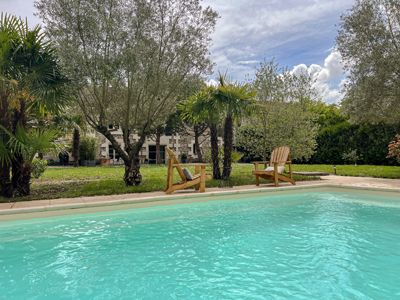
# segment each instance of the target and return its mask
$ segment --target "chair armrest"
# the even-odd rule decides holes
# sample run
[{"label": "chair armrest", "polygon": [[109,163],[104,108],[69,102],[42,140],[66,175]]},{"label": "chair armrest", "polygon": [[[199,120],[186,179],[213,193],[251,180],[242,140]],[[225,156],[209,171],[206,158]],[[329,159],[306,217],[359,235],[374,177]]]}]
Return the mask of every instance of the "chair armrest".
[{"label": "chair armrest", "polygon": [[289,161],[275,161],[277,162],[272,162],[271,165],[280,164],[284,164],[282,163],[286,164],[290,164],[293,162]]},{"label": "chair armrest", "polygon": [[254,169],[255,170],[259,169],[258,168],[259,163],[260,164],[264,164],[266,167],[269,163],[269,161],[255,161],[254,163],[253,161]]},{"label": "chair armrest", "polygon": [[208,165],[205,163],[182,163],[180,164],[173,164],[174,167],[181,166],[197,166],[201,167],[206,166]]},{"label": "chair armrest", "polygon": [[178,167],[180,166],[184,168],[185,167],[197,167],[204,168],[208,165],[207,164],[199,163],[193,163],[191,164],[175,164],[171,165],[174,167]]}]

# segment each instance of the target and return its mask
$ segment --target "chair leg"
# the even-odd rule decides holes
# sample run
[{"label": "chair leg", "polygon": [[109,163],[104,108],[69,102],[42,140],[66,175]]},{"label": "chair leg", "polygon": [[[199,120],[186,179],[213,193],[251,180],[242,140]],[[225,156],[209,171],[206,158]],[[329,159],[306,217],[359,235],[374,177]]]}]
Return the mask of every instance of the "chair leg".
[{"label": "chair leg", "polygon": [[276,187],[280,186],[279,185],[279,179],[278,168],[278,164],[276,163],[274,163],[274,182]]},{"label": "chair leg", "polygon": [[200,193],[205,192],[205,185],[206,177],[205,168],[203,165],[201,168],[200,186],[199,191],[202,192]]},{"label": "chair leg", "polygon": [[256,186],[259,186],[260,184],[260,180],[258,175],[254,176],[256,177]]}]

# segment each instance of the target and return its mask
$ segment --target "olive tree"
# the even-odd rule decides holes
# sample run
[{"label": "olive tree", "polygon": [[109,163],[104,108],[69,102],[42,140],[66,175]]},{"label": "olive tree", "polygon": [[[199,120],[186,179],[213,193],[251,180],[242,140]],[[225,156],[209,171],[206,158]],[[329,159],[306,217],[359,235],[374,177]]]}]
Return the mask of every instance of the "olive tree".
[{"label": "olive tree", "polygon": [[[74,0],[37,0],[35,4],[46,27],[47,32],[57,45],[62,64],[76,87],[76,97],[89,125],[106,137],[124,162],[125,166],[124,180],[127,185],[138,185],[141,181],[139,153],[147,137],[174,112],[181,90],[182,83],[190,76],[197,76],[211,71],[212,64],[209,57],[210,36],[215,26],[217,13],[210,8],[203,8],[198,0]],[[110,124],[118,125],[122,129],[123,143],[119,142],[108,128]],[[132,139],[135,132],[140,137],[136,140]]]},{"label": "olive tree", "polygon": [[396,0],[357,0],[351,10],[343,15],[337,39],[337,45],[346,67],[348,74],[345,97],[342,103],[344,109],[354,121],[366,122],[380,122],[395,123],[400,122],[400,2]]},{"label": "olive tree", "polygon": [[316,138],[318,130],[314,113],[310,109],[310,103],[316,99],[317,95],[312,82],[311,77],[306,74],[294,74],[283,68],[281,68],[273,61],[262,63],[256,73],[256,77],[253,83],[255,89],[257,93],[256,110],[239,129],[236,134],[236,146],[255,156],[266,159],[273,149],[279,146],[285,145],[290,146],[292,157],[299,159],[308,159],[312,154],[316,146]]}]

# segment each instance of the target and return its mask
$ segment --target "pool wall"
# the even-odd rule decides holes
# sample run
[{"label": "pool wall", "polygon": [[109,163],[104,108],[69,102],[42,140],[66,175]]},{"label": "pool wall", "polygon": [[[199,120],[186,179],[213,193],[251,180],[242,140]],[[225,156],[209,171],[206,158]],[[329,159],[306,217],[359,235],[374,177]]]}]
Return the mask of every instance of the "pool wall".
[{"label": "pool wall", "polygon": [[314,184],[314,185],[261,188],[241,189],[234,189],[230,191],[215,191],[203,193],[188,194],[178,193],[173,195],[157,196],[138,196],[127,199],[123,199],[93,202],[79,202],[48,206],[40,206],[6,209],[0,210],[0,222],[5,221],[50,217],[72,214],[81,214],[97,212],[104,212],[112,210],[123,210],[127,209],[169,205],[190,203],[195,202],[205,202],[217,200],[229,200],[233,201],[239,198],[231,196],[240,196],[241,198],[246,194],[251,194],[260,193],[268,195],[285,194],[292,194],[301,191],[343,191],[363,193],[371,195],[371,193],[389,196],[396,198],[400,201],[400,189],[391,188],[359,187],[348,186],[328,184]]}]

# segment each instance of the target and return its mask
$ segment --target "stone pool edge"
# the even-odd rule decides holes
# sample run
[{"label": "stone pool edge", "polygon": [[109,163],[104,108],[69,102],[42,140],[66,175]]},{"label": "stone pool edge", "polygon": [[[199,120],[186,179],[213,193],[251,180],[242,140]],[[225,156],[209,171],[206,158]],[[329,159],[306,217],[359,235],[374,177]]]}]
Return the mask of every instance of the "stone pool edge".
[{"label": "stone pool edge", "polygon": [[328,183],[316,183],[299,186],[263,187],[257,188],[237,189],[217,191],[213,191],[202,193],[186,193],[167,195],[147,196],[113,200],[87,202],[69,203],[18,208],[10,208],[0,210],[0,222],[11,220],[10,218],[3,218],[8,216],[10,217],[14,216],[19,219],[17,215],[25,215],[29,218],[29,214],[48,212],[66,211],[64,214],[74,214],[74,209],[78,214],[80,209],[86,210],[104,207],[117,206],[126,206],[131,205],[133,209],[137,205],[141,208],[140,204],[154,204],[150,206],[163,205],[169,205],[182,203],[201,202],[201,198],[206,199],[207,197],[236,195],[240,194],[275,193],[302,190],[309,190],[331,188],[347,190],[368,191],[396,193],[400,193],[400,188],[365,187]]}]

